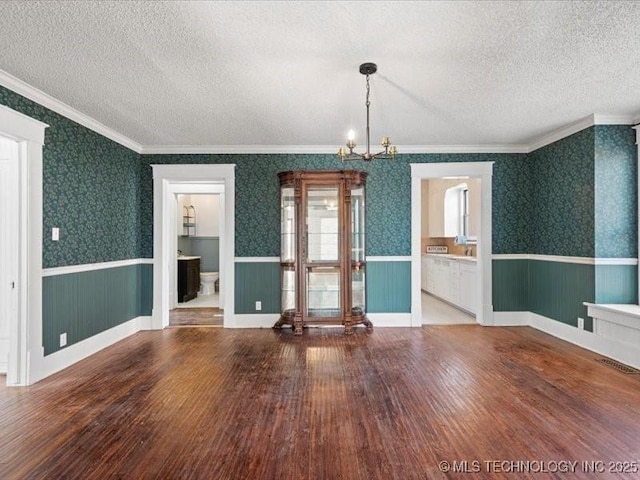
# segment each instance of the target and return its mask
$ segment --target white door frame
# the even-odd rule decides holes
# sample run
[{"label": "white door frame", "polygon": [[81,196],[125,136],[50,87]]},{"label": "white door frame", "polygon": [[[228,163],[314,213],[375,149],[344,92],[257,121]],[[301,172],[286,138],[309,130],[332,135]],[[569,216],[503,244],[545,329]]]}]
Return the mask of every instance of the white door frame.
[{"label": "white door frame", "polygon": [[224,290],[220,304],[224,311],[223,323],[224,327],[234,327],[234,293],[235,277],[234,273],[235,231],[235,164],[203,165],[183,165],[179,164],[163,165],[153,164],[154,197],[154,256],[152,329],[162,329],[169,325],[169,312],[171,305],[171,281],[175,282],[176,245],[177,239],[176,223],[177,208],[176,193],[196,193],[197,189],[219,189],[224,185],[224,219],[221,226],[222,247],[225,251],[220,268],[221,286]]},{"label": "white door frame", "polygon": [[493,162],[453,162],[451,163],[427,163],[411,164],[411,201],[412,205],[411,222],[411,273],[411,326],[422,326],[421,285],[421,222],[422,212],[421,183],[423,179],[436,178],[451,176],[465,176],[481,179],[481,208],[480,231],[478,237],[477,260],[477,297],[476,321],[482,325],[493,325],[492,284],[492,184]]},{"label": "white door frame", "polygon": [[42,344],[42,185],[42,154],[46,124],[29,117],[4,106],[0,106],[0,134],[17,141],[19,145],[18,174],[16,181],[16,195],[19,221],[18,238],[18,273],[16,286],[18,295],[17,316],[10,320],[7,386],[27,386],[43,377],[44,351]]},{"label": "white door frame", "polygon": [[[0,282],[0,353],[0,373],[6,374],[8,365],[10,336],[9,332],[13,324],[17,324],[18,306],[18,290],[16,286],[18,275],[18,257],[16,253],[19,247],[18,239],[19,227],[18,213],[16,206],[19,193],[18,189],[19,143],[13,139],[0,134]],[[14,360],[13,365],[18,364]]]}]

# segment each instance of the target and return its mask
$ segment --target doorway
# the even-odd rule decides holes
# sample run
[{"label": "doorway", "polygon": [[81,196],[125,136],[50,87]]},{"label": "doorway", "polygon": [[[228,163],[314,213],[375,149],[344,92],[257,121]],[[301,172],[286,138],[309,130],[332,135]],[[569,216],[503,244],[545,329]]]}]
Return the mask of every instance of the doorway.
[{"label": "doorway", "polygon": [[[4,106],[0,106],[0,136],[9,140],[9,165],[2,166],[2,209],[9,207],[13,212],[3,217],[0,233],[10,235],[0,250],[3,271],[8,264],[13,271],[8,273],[2,288],[6,288],[2,301],[3,315],[8,313],[8,347],[6,384],[10,386],[22,386],[31,384],[46,375],[46,367],[42,345],[42,238],[43,232],[42,199],[42,155],[46,124]],[[4,263],[8,258],[10,263]]]},{"label": "doorway", "polygon": [[10,331],[12,326],[18,324],[18,292],[17,285],[19,264],[16,253],[19,247],[18,243],[19,225],[17,210],[17,197],[19,150],[19,143],[9,138],[0,136],[0,266],[0,328],[0,374],[7,374],[8,370],[10,345]]},{"label": "doorway", "polygon": [[223,326],[223,311],[220,297],[224,289],[224,280],[220,274],[222,257],[221,253],[224,249],[224,188],[221,184],[219,193],[208,194],[196,193],[182,193],[176,194],[177,207],[176,211],[177,245],[176,302],[172,306],[170,313],[170,326]]},{"label": "doorway", "polygon": [[476,322],[483,325],[493,325],[491,251],[492,246],[491,237],[491,198],[493,162],[462,162],[453,163],[411,164],[412,178],[412,249],[411,326],[421,326],[423,322],[422,317],[423,302],[422,295],[422,254],[424,249],[422,233],[422,219],[425,214],[422,210],[423,180],[447,177],[466,177],[470,179],[479,179],[479,187],[480,210],[477,242],[474,246],[477,266],[475,285],[470,287],[474,289]]},{"label": "doorway", "polygon": [[[152,165],[154,180],[154,293],[152,323],[152,328],[161,329],[170,325],[170,311],[178,305],[177,273],[178,269],[178,221],[182,223],[182,212],[178,208],[178,195],[218,195],[219,203],[219,307],[222,312],[222,322],[225,327],[234,327],[234,253],[235,165]],[[191,224],[196,222],[189,220],[185,223]],[[193,209],[188,209],[190,218]]]}]

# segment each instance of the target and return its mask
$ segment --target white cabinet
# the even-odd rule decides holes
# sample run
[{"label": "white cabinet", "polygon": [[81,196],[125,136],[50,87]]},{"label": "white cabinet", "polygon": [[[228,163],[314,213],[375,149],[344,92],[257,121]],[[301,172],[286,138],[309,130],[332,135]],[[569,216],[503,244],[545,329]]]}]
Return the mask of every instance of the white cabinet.
[{"label": "white cabinet", "polygon": [[476,272],[476,264],[474,263],[460,261],[459,264],[459,294],[458,305],[464,309],[473,313],[476,311],[476,293],[477,289],[476,284],[477,277]]},{"label": "white cabinet", "polygon": [[425,291],[428,291],[427,283],[428,283],[427,279],[427,275],[429,270],[429,257],[423,255],[421,259],[421,289]]},{"label": "white cabinet", "polygon": [[476,264],[474,260],[449,256],[426,255],[422,257],[421,285],[422,289],[452,304],[475,314],[476,308]]}]

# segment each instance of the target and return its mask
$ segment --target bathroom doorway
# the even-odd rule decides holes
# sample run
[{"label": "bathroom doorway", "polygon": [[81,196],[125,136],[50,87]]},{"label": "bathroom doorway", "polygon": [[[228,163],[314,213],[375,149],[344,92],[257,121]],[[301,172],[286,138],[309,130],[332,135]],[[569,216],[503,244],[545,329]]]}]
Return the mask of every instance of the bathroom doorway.
[{"label": "bathroom doorway", "polygon": [[222,326],[223,313],[220,302],[220,284],[224,282],[220,277],[221,251],[221,212],[224,219],[223,205],[224,197],[223,193],[209,194],[190,194],[178,193],[176,197],[177,207],[176,211],[177,245],[176,303],[170,313],[170,326],[199,325]]},{"label": "bathroom doorway", "polygon": [[[215,290],[216,279],[218,286],[217,296],[218,307],[207,306],[215,309],[215,322],[226,327],[233,326],[234,270],[234,165],[152,165],[154,177],[154,307],[151,328],[164,328],[171,324],[170,312],[177,309],[179,303],[184,303],[185,297],[181,295],[183,301],[179,302],[178,277],[179,261],[186,261],[190,259],[178,257],[203,257],[190,251],[179,254],[179,233],[190,239],[199,244],[198,231],[209,234],[204,237],[217,237],[218,249],[217,264],[210,257],[203,271],[213,274],[217,265],[217,277],[209,288]],[[218,202],[218,232],[211,231],[202,222],[212,220],[203,211],[202,202],[206,199]],[[196,274],[191,270],[191,292],[189,300],[196,299],[200,286],[199,262],[203,258],[198,258]],[[183,319],[173,323],[203,323],[202,319]],[[200,309],[194,317],[202,316],[205,309]],[[199,248],[191,244],[189,248]]]}]

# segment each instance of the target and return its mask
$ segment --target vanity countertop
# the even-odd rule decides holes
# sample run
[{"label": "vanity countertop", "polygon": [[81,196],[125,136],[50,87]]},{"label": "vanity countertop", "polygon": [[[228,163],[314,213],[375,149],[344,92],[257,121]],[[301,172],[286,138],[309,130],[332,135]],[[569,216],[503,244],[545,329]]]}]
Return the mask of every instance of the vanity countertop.
[{"label": "vanity countertop", "polygon": [[449,254],[441,254],[423,253],[422,255],[424,256],[438,258],[443,258],[460,261],[464,261],[472,263],[477,263],[477,257],[473,256],[469,256]]},{"label": "vanity countertop", "polygon": [[199,259],[202,257],[198,256],[192,256],[184,255],[180,255],[176,258],[180,261],[181,260],[188,260]]}]

